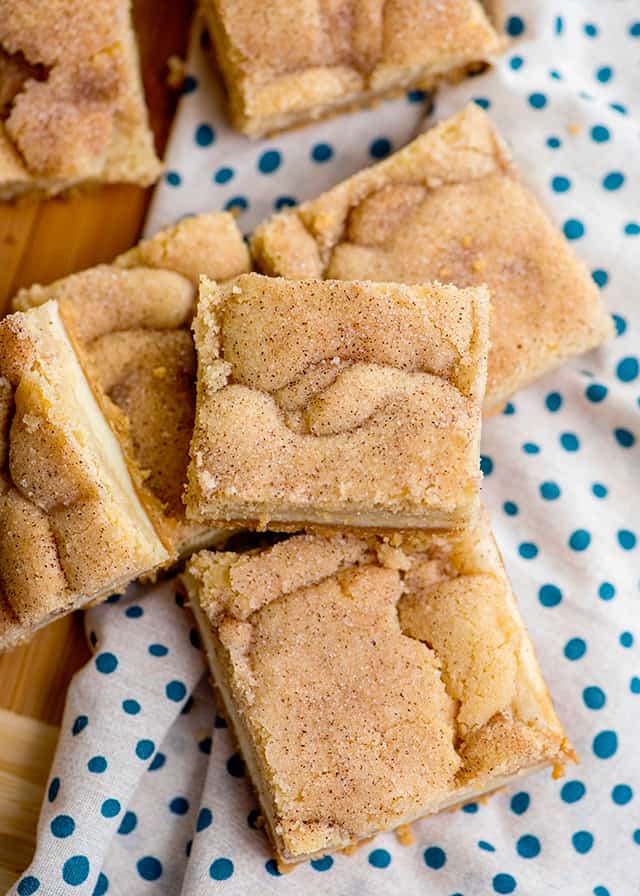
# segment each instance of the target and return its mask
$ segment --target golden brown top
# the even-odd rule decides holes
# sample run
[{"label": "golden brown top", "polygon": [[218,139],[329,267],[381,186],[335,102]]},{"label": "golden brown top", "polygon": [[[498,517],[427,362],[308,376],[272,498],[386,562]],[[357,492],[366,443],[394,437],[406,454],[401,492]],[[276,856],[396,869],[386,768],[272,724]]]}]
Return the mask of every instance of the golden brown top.
[{"label": "golden brown top", "polygon": [[0,181],[51,180],[61,184],[93,179],[127,179],[149,183],[158,176],[159,166],[153,150],[153,141],[146,122],[146,111],[140,83],[137,54],[127,0],[97,0],[91,3],[73,0],[0,0],[0,108],[5,123],[0,124],[0,156],[13,156],[13,169],[0,167]]},{"label": "golden brown top", "polygon": [[237,708],[257,757],[260,793],[270,792],[272,822],[281,851],[288,858],[335,848],[447,805],[520,770],[562,758],[563,732],[549,699],[486,522],[460,537],[395,535],[394,543],[374,538],[296,536],[273,547],[244,555],[202,552],[190,560],[185,578],[191,596],[198,600],[210,620],[224,680],[217,683]]},{"label": "golden brown top", "polygon": [[260,7],[247,0],[208,0],[203,7],[209,18],[219,62],[226,78],[235,124],[252,135],[287,126],[321,106],[344,105],[346,100],[384,93],[390,89],[429,84],[444,73],[484,59],[501,47],[501,42],[477,0],[370,0],[366,3],[341,0],[279,0]]},{"label": "golden brown top", "polygon": [[248,274],[220,287],[203,280],[194,331],[199,362],[197,419],[191,451],[188,505],[195,518],[322,521],[309,515],[328,513],[327,523],[345,523],[352,513],[363,513],[362,526],[380,514],[378,525],[394,525],[394,514],[414,514],[417,526],[437,526],[467,518],[477,507],[479,411],[483,395],[487,346],[488,298],[485,290],[460,290],[435,284],[410,287],[393,284],[310,280],[291,281]]},{"label": "golden brown top", "polygon": [[290,277],[320,277],[420,283],[431,278],[469,288],[484,283],[490,288],[492,307],[489,366],[485,411],[498,411],[513,392],[572,355],[597,345],[612,334],[612,326],[590,276],[536,200],[517,177],[507,149],[486,114],[472,103],[457,115],[441,123],[390,158],[358,174],[296,210],[275,216],[256,230],[252,245],[259,268],[269,274]]}]

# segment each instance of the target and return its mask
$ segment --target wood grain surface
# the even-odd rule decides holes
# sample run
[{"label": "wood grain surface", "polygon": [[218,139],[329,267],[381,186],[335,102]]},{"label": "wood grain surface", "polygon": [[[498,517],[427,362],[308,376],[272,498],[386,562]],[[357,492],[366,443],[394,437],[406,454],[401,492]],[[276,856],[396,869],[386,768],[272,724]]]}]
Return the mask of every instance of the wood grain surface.
[{"label": "wood grain surface", "polygon": [[[34,203],[0,205],[0,316],[7,311],[10,298],[18,288],[37,282],[45,283],[98,263],[108,261],[134,244],[139,236],[151,192],[133,186],[115,185],[84,194]],[[0,706],[45,722],[56,724],[60,721],[68,680],[88,655],[79,614],[59,620],[39,633],[26,645],[0,656]],[[189,26],[194,12],[193,0],[134,0],[134,20],[139,41],[146,95],[158,151],[163,153],[178,96],[166,85],[167,61],[171,55],[183,56],[187,48]],[[5,737],[4,724],[7,717],[0,715],[0,745]]]}]

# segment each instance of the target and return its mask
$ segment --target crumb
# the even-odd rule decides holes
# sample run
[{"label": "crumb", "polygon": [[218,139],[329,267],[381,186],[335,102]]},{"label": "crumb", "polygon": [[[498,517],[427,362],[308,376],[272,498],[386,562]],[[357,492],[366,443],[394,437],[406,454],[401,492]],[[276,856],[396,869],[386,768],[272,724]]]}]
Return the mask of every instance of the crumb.
[{"label": "crumb", "polygon": [[415,840],[412,828],[410,824],[404,824],[395,829],[395,833],[398,840],[402,846],[410,846],[414,844]]},{"label": "crumb", "polygon": [[167,61],[167,75],[165,81],[168,87],[175,90],[179,90],[183,85],[186,75],[186,61],[176,55],[171,55]]}]

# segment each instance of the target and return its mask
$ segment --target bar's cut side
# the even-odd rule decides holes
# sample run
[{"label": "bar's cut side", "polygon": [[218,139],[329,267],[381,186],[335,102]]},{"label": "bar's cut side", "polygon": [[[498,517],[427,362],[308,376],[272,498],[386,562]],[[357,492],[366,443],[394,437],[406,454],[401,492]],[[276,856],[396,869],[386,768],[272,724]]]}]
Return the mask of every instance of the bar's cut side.
[{"label": "bar's cut side", "polygon": [[[102,265],[47,285],[20,290],[12,304],[22,310],[3,321],[0,367],[0,650],[27,637],[55,615],[119,590],[134,579],[199,548],[217,542],[226,535],[215,527],[187,522],[182,501],[195,409],[195,354],[190,329],[199,270],[224,279],[248,268],[248,252],[230,214],[211,214],[190,218],[142,243],[110,265]],[[107,517],[104,525],[82,507],[90,499]],[[139,551],[139,530],[158,544],[146,553]],[[90,484],[63,485],[79,469]],[[46,476],[55,497],[48,496],[42,479]],[[66,535],[75,519],[79,528]]]},{"label": "bar's cut side", "polygon": [[258,269],[269,275],[299,278],[365,279],[411,283],[435,279],[465,287],[487,284],[492,298],[489,363],[484,413],[497,413],[513,393],[576,354],[598,345],[613,334],[613,326],[590,275],[536,199],[519,178],[507,148],[487,115],[472,103],[456,115],[433,128],[388,159],[355,175],[316,199],[272,218],[257,229],[251,244]]},{"label": "bar's cut side", "polygon": [[503,45],[478,0],[391,0],[352,4],[351,0],[338,0],[329,4],[316,0],[280,0],[257,6],[249,0],[207,0],[202,4],[216,50],[216,58],[226,83],[232,123],[250,137],[259,137],[348,109],[369,104],[381,98],[414,88],[429,89],[442,79],[457,80],[469,71],[478,71]]},{"label": "bar's cut side", "polygon": [[558,774],[566,760],[575,757],[554,711],[491,535],[484,520],[476,530],[457,537],[428,535],[376,537],[296,535],[270,548],[241,554],[202,552],[192,557],[183,578],[198,619],[215,681],[261,803],[268,833],[279,857],[287,863],[315,858],[498,788],[527,772],[552,764]]},{"label": "bar's cut side", "polygon": [[137,47],[131,21],[129,0],[69,0],[53,4],[47,0],[0,0],[0,200],[10,199],[30,193],[52,195],[74,187],[122,181],[147,186],[159,176],[161,168],[154,149],[141,82]]},{"label": "bar's cut side", "polygon": [[293,281],[248,274],[220,286],[203,279],[194,330],[198,362],[198,393],[186,499],[189,518],[275,528],[309,526],[384,528],[407,527],[432,528],[461,526],[473,518],[478,508],[480,415],[486,372],[488,297],[484,288],[464,290],[432,284],[418,286],[313,280]]}]

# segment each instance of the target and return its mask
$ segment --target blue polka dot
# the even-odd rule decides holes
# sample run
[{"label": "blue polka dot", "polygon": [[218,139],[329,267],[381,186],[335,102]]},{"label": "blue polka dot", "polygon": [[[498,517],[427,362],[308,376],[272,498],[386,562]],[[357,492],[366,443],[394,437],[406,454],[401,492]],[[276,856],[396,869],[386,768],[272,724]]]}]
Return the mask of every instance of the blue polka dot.
[{"label": "blue polka dot", "polygon": [[573,834],[571,839],[574,849],[580,854],[584,854],[590,851],[593,845],[594,839],[592,834],[587,831],[578,831]]},{"label": "blue polka dot", "polygon": [[168,171],[165,175],[165,180],[167,184],[173,187],[179,187],[182,181],[181,175],[178,172],[174,171]]},{"label": "blue polka dot", "polygon": [[109,883],[108,879],[105,874],[101,872],[98,877],[92,896],[104,896],[105,893],[107,893],[109,887]]},{"label": "blue polka dot", "polygon": [[98,655],[95,660],[95,664],[98,671],[103,674],[110,674],[114,672],[118,665],[118,661],[115,655],[109,652],[105,652]]},{"label": "blue polka dot", "polygon": [[142,739],[137,742],[135,749],[136,754],[140,759],[145,760],[149,758],[153,753],[155,749],[154,741],[147,739]]},{"label": "blue polka dot", "polygon": [[614,435],[616,440],[621,447],[627,448],[632,447],[635,443],[635,436],[631,431],[625,428],[616,428],[614,431]]},{"label": "blue polka dot", "polygon": [[603,690],[597,686],[588,686],[583,691],[583,700],[588,709],[598,710],[604,707],[606,700],[606,696]]},{"label": "blue polka dot", "polygon": [[573,433],[567,432],[561,434],[560,438],[560,442],[562,446],[566,451],[570,452],[574,452],[578,450],[580,445],[578,437]]},{"label": "blue polka dot", "polygon": [[562,144],[560,138],[554,136],[550,136],[552,137],[547,138],[546,143],[549,148],[556,149],[560,148]]},{"label": "blue polka dot", "polygon": [[592,23],[585,23],[583,27],[584,33],[589,37],[593,37],[597,36],[598,32],[597,26]]},{"label": "blue polka dot", "polygon": [[425,91],[417,89],[418,90],[412,90],[407,93],[407,98],[410,103],[418,103],[422,102],[426,99],[427,95]]},{"label": "blue polka dot", "polygon": [[189,803],[187,799],[180,796],[172,799],[169,804],[169,808],[172,813],[181,816],[186,815],[189,809]]},{"label": "blue polka dot", "polygon": [[[209,869],[210,877],[214,880],[225,880],[231,877],[234,869],[233,862],[227,858],[217,858],[211,865]],[[328,859],[330,863],[328,867],[333,863],[330,857],[325,857],[325,859],[317,860],[317,864],[324,862]],[[317,870],[325,870],[323,867]]]},{"label": "blue polka dot", "polygon": [[152,856],[144,856],[136,863],[137,871],[141,878],[147,881],[154,881],[159,879],[162,874],[162,864],[158,859]]},{"label": "blue polka dot", "polygon": [[213,818],[212,811],[208,808],[204,807],[200,809],[197,819],[196,832],[198,833],[208,828],[212,824]]},{"label": "blue polka dot", "polygon": [[89,760],[87,764],[88,770],[93,773],[103,773],[107,768],[108,763],[104,756],[96,755]]},{"label": "blue polka dot", "polygon": [[137,700],[131,699],[127,699],[123,701],[122,706],[124,712],[130,715],[135,715],[141,712],[141,707]]},{"label": "blue polka dot", "polygon": [[230,756],[226,763],[226,767],[229,774],[234,777],[239,778],[243,777],[245,773],[245,767],[244,762],[240,754],[236,752]]},{"label": "blue polka dot", "polygon": [[186,715],[190,713],[193,708],[194,704],[193,696],[190,696],[184,704],[180,712],[181,715]]},{"label": "blue polka dot", "polygon": [[72,728],[72,736],[76,736],[80,733],[87,727],[89,720],[86,715],[78,715],[74,721]]},{"label": "blue polka dot", "polygon": [[491,102],[488,98],[484,97],[476,97],[472,99],[476,105],[485,110],[489,109],[491,106]]},{"label": "blue polka dot", "polygon": [[154,643],[149,646],[148,650],[151,655],[157,657],[163,657],[167,655],[169,651],[168,647],[162,644]]},{"label": "blue polka dot", "polygon": [[528,100],[531,107],[536,109],[540,109],[544,108],[547,104],[547,97],[543,94],[539,92],[536,92],[529,95]]},{"label": "blue polka dot", "polygon": [[636,547],[637,539],[636,534],[629,530],[623,529],[617,532],[617,537],[619,545],[625,550],[631,550]]},{"label": "blue polka dot", "polygon": [[592,383],[587,388],[585,392],[587,399],[593,403],[599,403],[603,401],[607,395],[608,391],[607,387],[605,385],[597,383]]},{"label": "blue polka dot", "polygon": [[627,328],[627,324],[625,318],[617,314],[612,314],[612,316],[616,330],[616,335],[617,337],[621,336],[625,333]]},{"label": "blue polka dot", "polygon": [[640,20],[632,23],[629,27],[628,31],[629,35],[635,38],[640,37]]},{"label": "blue polka dot", "polygon": [[270,875],[277,877],[281,876],[281,873],[278,868],[277,862],[273,859],[269,859],[265,864],[265,868]]},{"label": "blue polka dot", "polygon": [[444,850],[436,845],[425,849],[423,856],[425,863],[430,869],[439,870],[446,864],[446,854]]},{"label": "blue polka dot", "polygon": [[555,33],[558,35],[562,34],[564,27],[564,22],[562,16],[557,15],[555,19],[555,23],[554,27],[555,29]]},{"label": "blue polka dot", "polygon": [[276,211],[280,211],[284,208],[292,208],[297,204],[297,200],[291,196],[283,195],[276,198],[274,202],[274,207]]},{"label": "blue polka dot", "polygon": [[243,196],[238,195],[231,198],[226,202],[224,207],[226,211],[230,211],[235,209],[239,211],[245,210],[248,208],[249,204],[248,200]]},{"label": "blue polka dot", "polygon": [[594,141],[598,143],[607,142],[610,138],[610,130],[605,126],[600,124],[592,127],[591,130],[591,137]]},{"label": "blue polka dot", "polygon": [[462,812],[469,814],[476,814],[479,810],[479,806],[477,802],[471,802],[462,806]]},{"label": "blue polka dot", "polygon": [[223,185],[229,182],[234,176],[234,171],[231,167],[223,166],[216,171],[213,178],[216,184]]},{"label": "blue polka dot", "polygon": [[637,357],[629,356],[622,359],[618,364],[616,368],[617,377],[623,382],[630,382],[635,380],[638,376],[640,372],[640,363]]},{"label": "blue polka dot", "polygon": [[499,894],[511,894],[516,888],[516,881],[511,874],[501,873],[494,876],[492,883],[494,891]]},{"label": "blue polka dot", "polygon": [[17,890],[18,896],[32,896],[32,894],[36,893],[40,886],[40,882],[36,877],[29,875],[20,880],[17,886]]},{"label": "blue polka dot", "polygon": [[621,115],[627,115],[627,108],[623,104],[615,102],[611,102],[613,103],[609,103],[609,107]]},{"label": "blue polka dot", "polygon": [[586,792],[586,788],[582,781],[576,780],[571,780],[562,785],[560,794],[562,799],[565,803],[572,804],[582,799]]},{"label": "blue polka dot", "polygon": [[527,859],[534,858],[539,855],[541,848],[539,839],[533,835],[528,834],[520,837],[516,844],[517,851],[520,856]]},{"label": "blue polka dot", "polygon": [[634,639],[632,633],[628,631],[624,631],[626,632],[622,632],[619,639],[621,646],[628,648],[632,647]]},{"label": "blue polka dot", "polygon": [[560,497],[561,493],[560,487],[554,481],[546,481],[540,484],[539,490],[542,498],[549,501],[558,499]]},{"label": "blue polka dot", "polygon": [[506,514],[510,516],[514,516],[518,514],[519,510],[517,504],[511,501],[506,501],[503,505],[503,509]]},{"label": "blue polka dot", "polygon": [[50,825],[51,833],[57,838],[65,838],[71,836],[75,829],[75,823],[72,817],[68,815],[58,815],[53,818]]},{"label": "blue polka dot", "polygon": [[593,896],[610,896],[610,892],[606,887],[602,886],[596,886],[593,890]]},{"label": "blue polka dot", "polygon": [[182,86],[182,94],[187,95],[194,92],[198,86],[198,82],[196,78],[191,75],[187,75],[184,79]]},{"label": "blue polka dot", "polygon": [[579,552],[586,550],[590,546],[591,540],[591,534],[586,530],[582,529],[578,529],[571,534],[568,541],[569,547],[573,550]]},{"label": "blue polka dot", "polygon": [[102,803],[101,810],[102,816],[106,818],[112,818],[118,815],[122,809],[120,803],[117,799],[109,798]]},{"label": "blue polka dot", "polygon": [[512,402],[507,402],[502,412],[505,416],[509,416],[515,414],[516,410]]},{"label": "blue polka dot", "polygon": [[555,80],[562,80],[562,74],[558,71],[554,69],[553,69],[549,71],[549,77],[550,77]]},{"label": "blue polka dot", "polygon": [[144,612],[143,608],[138,605],[128,607],[125,611],[125,614],[128,618],[133,619],[141,618],[143,616]]},{"label": "blue polka dot", "polygon": [[489,842],[485,840],[479,840],[477,845],[481,850],[489,852],[494,852],[496,851],[495,847]]},{"label": "blue polka dot", "polygon": [[122,593],[116,593],[111,595],[106,599],[105,603],[110,605],[118,603],[122,599],[123,595]]},{"label": "blue polka dot", "polygon": [[540,453],[540,447],[535,443],[529,442],[525,442],[522,447],[524,452],[531,455]]},{"label": "blue polka dot", "polygon": [[311,157],[314,162],[319,163],[324,163],[328,161],[333,157],[334,153],[332,146],[326,143],[319,143],[314,145],[311,151]]},{"label": "blue polka dot", "polygon": [[571,187],[571,182],[569,178],[561,175],[557,175],[552,178],[551,182],[551,186],[554,192],[561,193],[567,192]]},{"label": "blue polka dot", "polygon": [[116,833],[123,835],[126,835],[132,832],[137,827],[137,815],[132,811],[127,810]]},{"label": "blue polka dot", "polygon": [[183,682],[175,680],[166,685],[165,691],[167,698],[175,702],[179,702],[183,700],[188,692]]},{"label": "blue polka dot", "polygon": [[608,173],[603,179],[602,184],[605,189],[611,191],[617,190],[624,184],[625,178],[624,174],[616,171]]},{"label": "blue polka dot", "polygon": [[569,640],[566,644],[564,650],[564,654],[567,659],[574,661],[583,657],[586,651],[586,643],[582,638],[576,637]]},{"label": "blue polka dot", "polygon": [[576,240],[581,238],[584,236],[585,230],[584,224],[578,219],[570,218],[563,224],[563,232],[568,240]]},{"label": "blue polka dot", "polygon": [[389,155],[392,149],[391,141],[385,137],[379,137],[370,144],[369,151],[372,158],[377,159],[382,159]]},{"label": "blue polka dot", "polygon": [[523,33],[525,29],[525,24],[522,18],[516,15],[511,15],[506,22],[506,30],[509,35],[513,37],[517,37]]},{"label": "blue polka dot", "polygon": [[560,393],[556,392],[549,392],[545,399],[545,405],[548,410],[553,413],[557,412],[561,408],[563,403],[563,399]]},{"label": "blue polka dot", "polygon": [[530,797],[527,792],[521,791],[516,794],[511,798],[510,805],[510,810],[517,815],[521,815],[525,813],[529,807],[530,803]]},{"label": "blue polka dot", "polygon": [[368,857],[368,862],[372,867],[382,869],[387,868],[391,862],[391,854],[385,849],[380,848],[372,851]]},{"label": "blue polka dot", "polygon": [[326,856],[319,859],[313,860],[312,859],[310,863],[314,870],[322,872],[329,870],[333,864],[333,860],[331,856]]},{"label": "blue polka dot", "polygon": [[537,556],[538,552],[538,547],[534,543],[530,542],[524,542],[519,545],[518,550],[519,555],[524,559],[533,559]]},{"label": "blue polka dot", "polygon": [[70,858],[63,864],[62,875],[64,881],[71,886],[79,886],[86,880],[89,875],[90,869],[89,859],[83,855],[78,855]]},{"label": "blue polka dot", "polygon": [[544,584],[539,590],[538,595],[540,603],[544,606],[549,608],[557,606],[562,600],[562,592],[556,585],[550,584]]},{"label": "blue polka dot", "polygon": [[253,808],[249,813],[247,817],[247,823],[250,828],[255,830],[259,830],[259,823],[262,818],[260,810]]},{"label": "blue polka dot", "polygon": [[635,236],[640,234],[640,224],[633,222],[629,222],[624,226],[624,231],[625,235],[631,236]]},{"label": "blue polka dot", "polygon": [[613,584],[609,582],[604,582],[600,584],[598,590],[598,594],[601,599],[606,601],[610,600],[615,596],[616,590]]},{"label": "blue polka dot", "polygon": [[640,677],[633,676],[630,681],[630,691],[634,694],[640,694]]},{"label": "blue polka dot", "polygon": [[598,287],[603,288],[608,284],[609,278],[608,272],[602,269],[596,269],[591,272],[592,278]]},{"label": "blue polka dot", "polygon": [[609,66],[605,65],[600,67],[596,71],[595,76],[600,83],[608,83],[612,79],[613,75],[613,69]]},{"label": "blue polka dot", "polygon": [[58,777],[54,777],[51,781],[49,785],[47,796],[50,803],[53,803],[57,797],[60,787],[60,780]]},{"label": "blue polka dot", "polygon": [[617,752],[618,744],[618,740],[616,732],[612,730],[603,730],[595,736],[592,746],[594,754],[601,759],[609,759]]},{"label": "blue polka dot", "polygon": [[625,805],[630,802],[633,796],[633,790],[629,785],[623,784],[618,784],[612,789],[611,796],[614,803],[618,805]]},{"label": "blue polka dot", "polygon": [[481,455],[480,460],[480,468],[484,476],[488,476],[493,472],[494,466],[492,458],[486,455]]},{"label": "blue polka dot", "polygon": [[148,768],[148,772],[153,772],[159,770],[165,765],[166,761],[166,757],[164,753],[158,751],[152,760]]},{"label": "blue polka dot", "polygon": [[211,751],[212,743],[212,739],[209,735],[198,742],[198,747],[201,752],[206,755],[210,755]]},{"label": "blue polka dot", "polygon": [[509,60],[509,65],[513,71],[517,71],[524,65],[524,58],[518,55],[513,55]]},{"label": "blue polka dot", "polygon": [[282,160],[281,153],[275,149],[270,149],[263,152],[259,158],[258,163],[258,170],[264,174],[270,174],[276,171],[280,167]]},{"label": "blue polka dot", "polygon": [[640,845],[640,828],[633,831],[633,839],[636,844]]},{"label": "blue polka dot", "polygon": [[209,146],[215,141],[215,133],[212,127],[206,123],[200,123],[196,129],[195,134],[195,141],[197,145],[204,148]]}]

